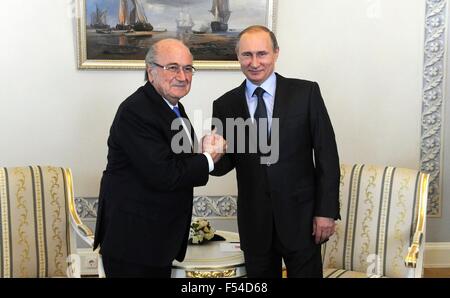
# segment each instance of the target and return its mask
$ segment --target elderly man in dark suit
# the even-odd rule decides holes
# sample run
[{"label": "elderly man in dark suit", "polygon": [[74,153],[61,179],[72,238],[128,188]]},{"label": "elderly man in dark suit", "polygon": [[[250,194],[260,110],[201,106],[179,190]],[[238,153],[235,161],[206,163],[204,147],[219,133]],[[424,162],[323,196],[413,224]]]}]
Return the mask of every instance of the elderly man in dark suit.
[{"label": "elderly man in dark suit", "polygon": [[146,58],[146,83],[120,105],[110,130],[108,142],[108,163],[101,182],[94,249],[99,245],[107,277],[170,277],[172,260],[183,261],[186,250],[192,213],[193,195],[193,187],[205,185],[208,180],[209,173],[223,154],[226,144],[221,137],[209,135],[203,139],[203,153],[196,153],[196,138],[180,99],[190,91],[192,76],[195,70],[192,65],[193,59],[189,49],[181,42],[172,38],[157,42],[149,51]]},{"label": "elderly man in dark suit", "polygon": [[[338,154],[333,129],[317,83],[303,80],[285,78],[273,71],[279,54],[279,48],[275,35],[268,29],[262,26],[252,26],[241,32],[236,50],[241,68],[247,79],[238,87],[228,92],[213,103],[213,119],[222,125],[220,130],[230,146],[226,154],[216,165],[212,175],[221,176],[235,168],[238,186],[238,227],[248,275],[250,277],[281,277],[282,258],[286,265],[288,277],[322,277],[322,268],[320,244],[327,240],[334,232],[335,220],[339,218],[339,203],[338,199],[340,170]],[[235,126],[239,119],[246,121],[251,118],[250,126],[255,125],[257,130],[247,129],[244,139],[240,139],[236,128],[229,129],[230,120]],[[257,150],[251,151],[251,145],[256,140]],[[251,136],[256,130],[257,136]],[[271,152],[264,150],[271,147]]]}]

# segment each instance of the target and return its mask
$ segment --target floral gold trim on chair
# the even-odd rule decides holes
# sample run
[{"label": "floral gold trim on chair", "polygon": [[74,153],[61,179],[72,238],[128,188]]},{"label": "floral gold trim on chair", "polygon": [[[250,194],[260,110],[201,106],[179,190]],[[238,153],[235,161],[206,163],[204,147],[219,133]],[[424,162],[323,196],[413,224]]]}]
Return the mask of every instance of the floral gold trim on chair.
[{"label": "floral gold trim on chair", "polygon": [[394,233],[393,237],[398,243],[398,244],[395,250],[394,262],[392,264],[393,275],[398,275],[402,273],[400,268],[404,266],[404,249],[409,243],[407,244],[405,239],[402,234],[402,227],[406,225],[407,210],[406,209],[406,200],[405,193],[409,191],[411,181],[411,177],[407,175],[400,183],[400,188],[397,195],[396,207],[400,209],[398,213],[394,227]]},{"label": "floral gold trim on chair", "polygon": [[374,204],[374,189],[376,186],[375,182],[376,182],[378,174],[377,169],[373,166],[368,167],[368,172],[371,173],[369,176],[367,185],[364,190],[365,197],[364,202],[367,206],[364,213],[364,217],[362,223],[361,243],[361,252],[359,256],[359,260],[360,266],[365,267],[369,266],[367,262],[370,254],[369,250],[371,245],[370,237],[371,233],[370,227],[373,220]]},{"label": "floral gold trim on chair", "polygon": [[234,267],[233,269],[223,270],[212,271],[206,270],[195,270],[197,271],[186,270],[186,278],[229,278],[236,277],[236,270]]},{"label": "floral gold trim on chair", "polygon": [[28,232],[30,224],[29,211],[27,207],[27,203],[24,198],[24,193],[26,190],[26,175],[24,169],[20,168],[16,168],[13,172],[15,179],[16,183],[15,188],[15,207],[17,211],[18,215],[17,240],[17,246],[15,249],[16,255],[20,258],[19,265],[19,277],[26,277],[30,274],[27,269],[27,265],[30,260],[30,245]]},{"label": "floral gold trim on chair", "polygon": [[61,199],[61,194],[64,195],[64,193],[61,188],[63,182],[60,177],[62,173],[62,169],[53,167],[46,167],[47,173],[50,177],[49,182],[50,204],[52,208],[51,217],[52,217],[51,224],[52,236],[52,240],[56,242],[54,246],[54,257],[53,255],[54,270],[53,275],[59,276],[60,275],[64,275],[63,266],[62,262],[66,261],[65,260],[65,255],[63,249],[63,235],[61,230],[61,226],[65,227],[64,226],[65,222],[62,217],[63,215],[65,219],[64,209],[61,203],[63,203],[65,199]]},{"label": "floral gold trim on chair", "polygon": [[66,176],[67,169],[60,167],[54,167],[48,166],[46,167],[40,167],[43,179],[46,183],[44,189],[46,198],[45,202],[47,227],[46,232],[48,236],[48,247],[49,275],[54,276],[65,276],[67,273],[68,257],[71,251],[70,227],[69,223],[70,217],[67,211],[68,192],[72,191],[71,186],[67,186],[67,180],[69,180]]}]

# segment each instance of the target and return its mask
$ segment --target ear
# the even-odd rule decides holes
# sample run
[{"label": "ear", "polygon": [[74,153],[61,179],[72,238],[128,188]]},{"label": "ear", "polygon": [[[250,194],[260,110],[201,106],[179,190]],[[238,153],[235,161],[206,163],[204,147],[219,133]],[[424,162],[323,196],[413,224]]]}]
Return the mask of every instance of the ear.
[{"label": "ear", "polygon": [[279,55],[280,49],[279,48],[274,51],[275,61],[277,61]]},{"label": "ear", "polygon": [[151,82],[151,84],[154,80],[154,77],[152,71],[153,70],[151,66],[149,66],[151,65],[147,66],[147,71],[146,69],[147,73],[149,82]]}]

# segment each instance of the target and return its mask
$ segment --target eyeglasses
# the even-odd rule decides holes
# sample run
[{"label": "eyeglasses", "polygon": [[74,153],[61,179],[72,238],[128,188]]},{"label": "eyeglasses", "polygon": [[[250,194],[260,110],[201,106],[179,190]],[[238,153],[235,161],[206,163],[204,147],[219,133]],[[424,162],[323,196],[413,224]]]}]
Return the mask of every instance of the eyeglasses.
[{"label": "eyeglasses", "polygon": [[177,64],[169,64],[164,66],[154,62],[152,64],[165,70],[169,71],[170,73],[177,74],[180,72],[180,68],[185,74],[189,74],[192,75],[195,73],[196,69],[191,65],[182,66]]}]

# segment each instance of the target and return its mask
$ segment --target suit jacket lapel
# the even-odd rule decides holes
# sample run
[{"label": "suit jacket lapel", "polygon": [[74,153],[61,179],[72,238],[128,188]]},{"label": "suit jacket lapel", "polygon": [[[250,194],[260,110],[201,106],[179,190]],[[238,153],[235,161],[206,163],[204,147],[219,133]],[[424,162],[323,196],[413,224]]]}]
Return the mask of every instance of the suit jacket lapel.
[{"label": "suit jacket lapel", "polygon": [[149,99],[154,103],[155,103],[159,110],[159,114],[163,117],[166,122],[171,123],[172,123],[175,118],[176,120],[176,115],[173,111],[167,104],[159,93],[157,93],[152,84],[148,82],[144,85],[144,91]]},{"label": "suit jacket lapel", "polygon": [[181,115],[187,123],[185,123],[185,124],[189,130],[190,128],[190,133],[191,139],[193,143],[191,147],[192,152],[194,153],[198,152],[198,141],[192,124],[186,113],[183,105],[179,102],[178,105],[179,106]]},{"label": "suit jacket lapel", "polygon": [[[160,94],[156,92],[156,91],[151,83],[147,82],[144,87],[144,91],[147,95],[149,99],[155,103],[159,110],[160,114],[169,126],[170,132],[171,137],[173,137],[180,132],[186,134],[182,126],[177,130],[171,130],[170,128],[173,121],[177,119],[177,117],[173,110],[169,107]],[[193,134],[193,129],[183,107],[181,103],[179,103],[180,114],[183,118],[187,119],[188,123],[185,123],[188,128],[191,127],[191,138],[194,144],[194,149],[196,145],[195,134]],[[191,144],[191,153],[193,149]]]},{"label": "suit jacket lapel", "polygon": [[236,118],[241,118],[245,120],[249,119],[250,117],[245,92],[246,85],[246,81],[244,81],[236,90],[236,92],[233,103],[232,102],[233,115],[236,115]]},{"label": "suit jacket lapel", "polygon": [[[232,103],[232,107],[233,114],[235,119],[242,119],[246,121],[251,119],[247,102],[246,91],[246,81],[244,81],[238,88],[234,89],[235,94],[234,95],[234,100]],[[256,135],[251,133],[249,130],[245,135],[245,150],[255,147],[257,142]],[[251,127],[255,128],[254,126]],[[223,128],[226,129],[226,127]],[[255,124],[250,124],[253,125]]]},{"label": "suit jacket lapel", "polygon": [[284,123],[286,117],[283,117],[283,115],[288,115],[287,110],[289,106],[288,104],[289,100],[289,96],[287,85],[287,80],[283,77],[280,75],[276,73],[276,90],[275,94],[273,114],[272,119],[279,119],[279,127],[281,128],[283,123]]}]

